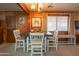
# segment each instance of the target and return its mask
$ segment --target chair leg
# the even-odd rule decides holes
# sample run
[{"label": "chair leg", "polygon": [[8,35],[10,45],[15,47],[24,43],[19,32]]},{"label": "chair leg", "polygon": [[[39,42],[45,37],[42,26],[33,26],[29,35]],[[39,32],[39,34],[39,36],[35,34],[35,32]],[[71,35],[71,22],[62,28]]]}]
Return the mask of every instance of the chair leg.
[{"label": "chair leg", "polygon": [[56,52],[58,49],[58,43],[56,41]]},{"label": "chair leg", "polygon": [[29,39],[27,36],[27,53],[28,51],[29,45],[28,41]]},{"label": "chair leg", "polygon": [[45,42],[44,47],[45,45],[44,50],[46,54],[46,48],[47,44],[46,46],[47,41],[46,40],[46,36],[45,38]]},{"label": "chair leg", "polygon": [[42,48],[44,47],[41,47],[41,56],[43,56],[43,49]]},{"label": "chair leg", "polygon": [[31,46],[31,56],[33,56],[33,48]]},{"label": "chair leg", "polygon": [[45,54],[46,52],[46,47],[45,49]]},{"label": "chair leg", "polygon": [[28,41],[27,43],[27,53],[28,51]]},{"label": "chair leg", "polygon": [[24,45],[24,53],[25,51],[25,43]]},{"label": "chair leg", "polygon": [[47,51],[49,51],[49,39],[47,42]]},{"label": "chair leg", "polygon": [[74,46],[76,46],[76,38],[74,36]]}]

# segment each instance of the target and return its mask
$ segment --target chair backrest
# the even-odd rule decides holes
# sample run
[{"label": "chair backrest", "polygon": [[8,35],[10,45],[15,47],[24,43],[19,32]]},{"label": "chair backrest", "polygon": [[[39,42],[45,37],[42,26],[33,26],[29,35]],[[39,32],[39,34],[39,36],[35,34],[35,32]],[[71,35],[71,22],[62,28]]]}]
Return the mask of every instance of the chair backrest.
[{"label": "chair backrest", "polygon": [[44,42],[43,41],[44,37],[44,33],[34,32],[36,33],[30,33],[30,38],[31,42],[38,41]]},{"label": "chair backrest", "polygon": [[20,32],[17,28],[17,30],[13,30],[13,32],[15,39],[22,37],[20,36]]},{"label": "chair backrest", "polygon": [[55,30],[53,36],[56,40],[58,37],[58,30]]}]

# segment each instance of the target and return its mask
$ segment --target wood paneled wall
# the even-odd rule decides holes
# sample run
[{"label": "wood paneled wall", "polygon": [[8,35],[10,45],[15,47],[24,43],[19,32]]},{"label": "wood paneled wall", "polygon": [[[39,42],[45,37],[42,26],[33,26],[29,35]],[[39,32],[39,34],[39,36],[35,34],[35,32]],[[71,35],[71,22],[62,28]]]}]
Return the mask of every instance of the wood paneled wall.
[{"label": "wood paneled wall", "polygon": [[[57,13],[52,13],[50,14],[50,13],[37,13],[37,12],[31,12],[29,13],[29,16],[26,13],[23,12],[0,12],[0,19],[1,21],[0,21],[0,43],[2,43],[2,42],[9,42],[9,43],[15,42],[15,39],[13,34],[13,31],[14,29],[20,29],[20,31],[22,34],[26,32],[27,35],[27,31],[31,31],[31,30],[47,31],[47,17],[48,15],[57,15]],[[33,17],[40,17],[42,22],[42,26],[40,28],[35,29],[31,27],[31,21]],[[25,23],[24,24],[20,24],[18,23],[19,18],[21,15],[24,15]],[[78,20],[78,19],[75,19],[74,21],[71,21],[72,23],[69,24],[72,24],[72,25],[71,25],[67,28],[74,29],[73,26],[72,26],[75,20]],[[59,34],[68,34],[68,32],[61,32]],[[63,13],[60,14],[59,12],[58,15],[63,15]],[[73,20],[74,17],[72,17],[70,19]],[[68,15],[68,13],[65,14],[64,12],[64,15]],[[79,18],[79,16],[76,17]],[[74,16],[74,15],[73,15]],[[76,15],[75,15],[76,16]],[[11,21],[10,20],[11,20]],[[72,27],[72,28],[71,27]],[[73,31],[72,31],[73,32]],[[78,39],[79,39],[79,38]]]},{"label": "wood paneled wall", "polygon": [[[32,12],[29,14],[30,20],[30,31],[46,31],[47,18],[47,14],[45,13],[36,12]],[[32,18],[40,18],[41,24],[41,26],[39,27],[32,27]]]},{"label": "wood paneled wall", "polygon": [[[27,28],[26,29],[27,25],[26,26],[27,22],[26,24],[27,20],[26,22],[27,18],[26,20],[27,13],[23,12],[16,12],[12,11],[14,12],[0,12],[0,18],[2,21],[3,22],[0,21],[0,43],[6,42],[10,43],[14,43],[15,41],[15,39],[13,33],[14,28],[15,29],[19,29],[21,32],[21,33],[25,32]],[[24,15],[25,19],[25,23],[22,25],[18,24],[18,22],[20,15]]]},{"label": "wood paneled wall", "polygon": [[2,44],[4,40],[3,39],[3,29],[4,28],[0,27],[0,44]]}]

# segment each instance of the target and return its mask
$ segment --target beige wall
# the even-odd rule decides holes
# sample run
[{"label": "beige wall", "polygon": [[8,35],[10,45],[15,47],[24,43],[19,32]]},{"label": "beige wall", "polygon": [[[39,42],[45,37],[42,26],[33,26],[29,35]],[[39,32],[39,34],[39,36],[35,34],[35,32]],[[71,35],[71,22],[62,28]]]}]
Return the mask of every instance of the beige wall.
[{"label": "beige wall", "polygon": [[70,13],[69,16],[69,33],[72,34],[76,34],[75,25],[75,21],[79,21],[79,12],[75,13]]},{"label": "beige wall", "polygon": [[76,21],[79,21],[79,12],[77,13],[76,14],[76,19],[77,17]]},{"label": "beige wall", "polygon": [[69,16],[69,26],[68,24],[69,28],[69,34],[75,34],[75,23],[76,17],[76,13],[70,13]]}]

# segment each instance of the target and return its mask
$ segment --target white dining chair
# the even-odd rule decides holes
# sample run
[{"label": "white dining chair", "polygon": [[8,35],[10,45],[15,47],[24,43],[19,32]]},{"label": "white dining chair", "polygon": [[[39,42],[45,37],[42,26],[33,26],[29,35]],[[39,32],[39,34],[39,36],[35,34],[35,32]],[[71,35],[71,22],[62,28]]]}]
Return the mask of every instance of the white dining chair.
[{"label": "white dining chair", "polygon": [[31,53],[32,57],[34,55],[41,55],[42,57],[43,53],[43,43],[44,37],[44,33],[40,33],[36,32],[34,33],[30,33],[31,45]]},{"label": "white dining chair", "polygon": [[17,30],[13,30],[13,33],[16,41],[15,46],[15,52],[17,48],[23,48],[23,49],[25,53],[25,39],[20,36],[20,30],[16,29]]},{"label": "white dining chair", "polygon": [[58,30],[56,30],[53,32],[53,36],[51,37],[49,37],[48,44],[48,51],[49,49],[50,48],[56,48],[57,51],[58,47]]}]

